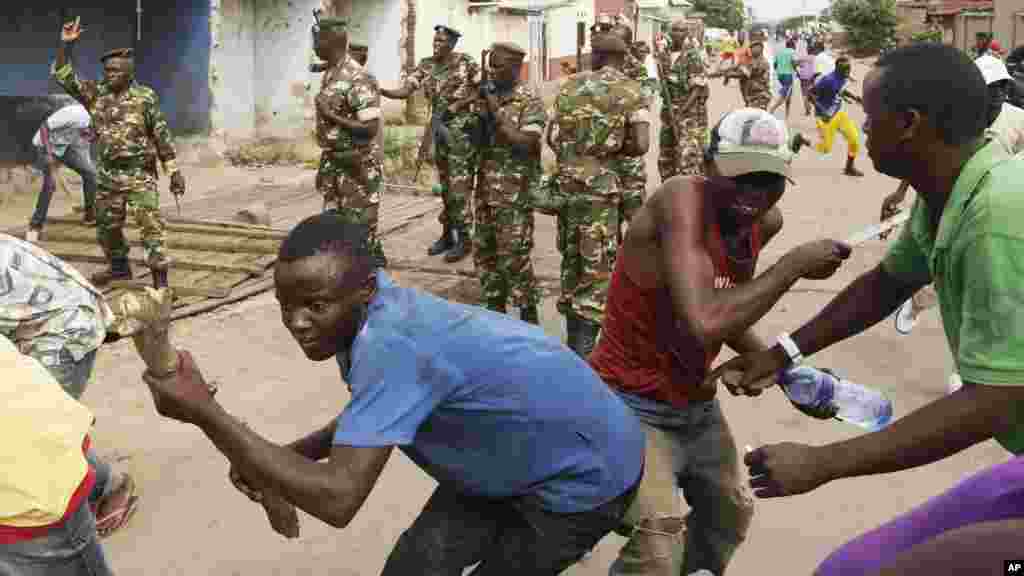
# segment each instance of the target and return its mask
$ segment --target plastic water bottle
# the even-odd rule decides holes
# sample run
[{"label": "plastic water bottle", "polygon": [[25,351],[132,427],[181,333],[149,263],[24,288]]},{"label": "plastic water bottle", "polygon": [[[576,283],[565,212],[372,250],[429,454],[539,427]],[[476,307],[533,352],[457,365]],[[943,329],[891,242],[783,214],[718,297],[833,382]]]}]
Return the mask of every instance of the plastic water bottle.
[{"label": "plastic water bottle", "polygon": [[834,406],[838,408],[837,418],[871,431],[875,431],[885,427],[892,419],[893,409],[891,400],[878,391],[838,377],[819,369],[808,366],[798,366],[782,372],[780,382],[786,394],[794,403],[809,407]]}]

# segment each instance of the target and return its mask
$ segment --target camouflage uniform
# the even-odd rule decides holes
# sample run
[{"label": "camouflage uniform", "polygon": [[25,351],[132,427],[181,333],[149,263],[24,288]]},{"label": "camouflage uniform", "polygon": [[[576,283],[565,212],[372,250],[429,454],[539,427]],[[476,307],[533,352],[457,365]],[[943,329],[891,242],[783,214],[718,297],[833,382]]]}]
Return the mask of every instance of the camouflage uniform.
[{"label": "camouflage uniform", "polygon": [[[535,311],[540,299],[531,258],[533,246],[534,218],[530,193],[538,184],[541,173],[540,159],[528,156],[505,143],[494,142],[483,152],[475,200],[476,223],[474,241],[474,262],[479,274],[484,305],[491,310],[505,312],[508,299],[525,314]],[[532,87],[520,83],[511,92],[497,96],[499,106],[495,113],[496,119],[523,132],[542,134],[547,122],[543,101]]]},{"label": "camouflage uniform", "polygon": [[63,89],[89,111],[97,139],[98,159],[96,210],[98,240],[109,260],[127,259],[130,249],[122,233],[128,204],[134,208],[149,266],[154,269],[165,270],[168,262],[165,252],[165,223],[159,209],[157,158],[162,162],[165,173],[171,174],[178,170],[172,136],[155,92],[150,88],[133,82],[123,94],[114,94],[107,83],[80,79],[69,62],[55,72],[56,81]]},{"label": "camouflage uniform", "polygon": [[623,72],[612,67],[605,67],[600,70],[580,73],[569,78],[562,86],[555,102],[554,137],[558,167],[556,178],[558,194],[566,202],[559,223],[559,249],[562,254],[561,271],[561,294],[557,308],[569,318],[575,317],[599,326],[602,320],[608,286],[613,268],[622,221],[619,211],[619,186],[609,161],[622,147],[631,124],[647,121],[647,102],[640,83],[629,79]]},{"label": "camouflage uniform", "polygon": [[[702,175],[704,134],[707,124],[706,98],[706,81],[703,74],[703,61],[695,50],[691,48],[662,57],[662,64],[665,71],[665,90],[670,98],[670,102],[663,102],[661,110],[661,126],[659,136],[660,151],[658,161],[659,172],[662,182],[676,175]],[[704,90],[705,94],[692,109],[683,113],[682,109],[693,90]]]},{"label": "camouflage uniform", "polygon": [[[448,128],[448,144],[435,147],[435,161],[443,191],[444,209],[439,216],[439,221],[443,226],[465,230],[472,221],[468,203],[473,187],[475,173],[478,166],[477,151],[471,141],[469,134],[476,126],[477,116],[467,111],[461,111],[443,123]],[[436,63],[432,57],[425,58],[404,80],[405,86],[412,89],[422,88],[430,102],[433,114],[444,114],[451,104],[476,93],[476,83],[480,72],[478,64],[469,55],[454,52],[447,64]]]},{"label": "camouflage uniform", "polygon": [[767,111],[772,99],[771,80],[770,67],[769,63],[763,56],[754,60],[747,66],[747,73],[746,90],[744,93],[745,102],[747,107],[759,108]]},{"label": "camouflage uniform", "polygon": [[[621,217],[624,222],[629,222],[642,205],[644,200],[647,182],[646,156],[632,157],[617,153],[612,162],[612,168],[618,177],[621,194],[621,201],[619,207]],[[656,88],[654,82],[648,75],[644,64],[634,54],[627,54],[623,71],[628,78],[640,83],[648,109],[654,96]],[[621,242],[621,236],[617,241]]]},{"label": "camouflage uniform", "polygon": [[[383,250],[377,234],[383,166],[383,153],[376,138],[360,138],[324,117],[317,111],[316,128],[318,143],[323,150],[316,179],[317,190],[323,195],[326,209],[333,209],[343,216],[368,227],[371,250],[379,260],[383,260]],[[358,64],[350,55],[327,71],[322,81],[320,95],[327,98],[332,111],[341,117],[364,122],[379,119],[381,115],[379,88],[375,77]]]}]

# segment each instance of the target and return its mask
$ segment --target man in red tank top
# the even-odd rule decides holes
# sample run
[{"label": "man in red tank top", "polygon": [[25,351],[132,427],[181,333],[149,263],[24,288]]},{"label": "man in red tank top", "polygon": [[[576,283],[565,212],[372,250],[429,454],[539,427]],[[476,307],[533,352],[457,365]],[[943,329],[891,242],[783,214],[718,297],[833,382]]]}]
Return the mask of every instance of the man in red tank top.
[{"label": "man in red tank top", "polygon": [[[593,367],[639,417],[647,433],[645,476],[630,514],[634,532],[612,569],[612,574],[688,574],[704,568],[720,576],[747,531],[753,512],[752,499],[741,480],[735,443],[714,396],[716,390],[701,387],[710,366],[724,343],[740,353],[769,347],[749,330],[801,278],[823,279],[832,275],[851,252],[847,246],[827,239],[796,247],[755,279],[754,273],[760,248],[782,228],[781,214],[774,206],[784,192],[793,153],[784,124],[765,111],[746,108],[726,114],[712,132],[705,156],[707,178],[678,176],[663,183],[634,217],[619,252],[608,295],[601,337],[589,360]],[[681,488],[692,510],[685,520],[685,545],[680,541],[684,525],[676,489]]]}]

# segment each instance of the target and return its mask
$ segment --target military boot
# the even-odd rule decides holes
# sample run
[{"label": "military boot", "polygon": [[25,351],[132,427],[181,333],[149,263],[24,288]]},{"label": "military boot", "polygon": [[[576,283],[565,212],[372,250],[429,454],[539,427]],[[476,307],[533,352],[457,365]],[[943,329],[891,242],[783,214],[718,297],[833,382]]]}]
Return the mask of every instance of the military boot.
[{"label": "military boot", "polygon": [[101,271],[94,274],[90,277],[90,281],[97,287],[101,287],[106,285],[115,280],[130,280],[132,277],[131,269],[127,258],[113,258],[110,263],[110,267],[106,270]]},{"label": "military boot", "polygon": [[536,325],[539,325],[539,313],[536,305],[520,308],[520,319],[524,322]]},{"label": "military boot", "polygon": [[428,248],[427,253],[430,256],[435,256],[447,252],[453,245],[451,229],[447,223],[444,224],[442,234],[440,238]]},{"label": "military boot", "polygon": [[452,246],[447,252],[444,257],[444,261],[450,263],[455,263],[465,258],[472,250],[469,238],[467,236],[465,227],[452,228]]},{"label": "military boot", "polygon": [[567,336],[566,341],[566,346],[575,351],[577,347],[579,331],[578,327],[579,323],[579,319],[573,314],[569,313],[564,316]]},{"label": "military boot", "polygon": [[152,269],[153,284],[154,288],[159,290],[159,289],[168,287],[168,271],[165,269]]}]

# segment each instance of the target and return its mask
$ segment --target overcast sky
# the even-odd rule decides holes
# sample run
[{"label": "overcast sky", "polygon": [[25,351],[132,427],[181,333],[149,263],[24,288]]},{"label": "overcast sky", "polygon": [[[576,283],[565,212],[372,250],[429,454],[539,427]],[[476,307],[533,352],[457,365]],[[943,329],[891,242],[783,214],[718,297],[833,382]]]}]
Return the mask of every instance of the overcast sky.
[{"label": "overcast sky", "polygon": [[746,0],[746,4],[753,8],[755,17],[759,19],[780,19],[792,16],[801,15],[805,11],[817,13],[829,5],[829,0]]}]

